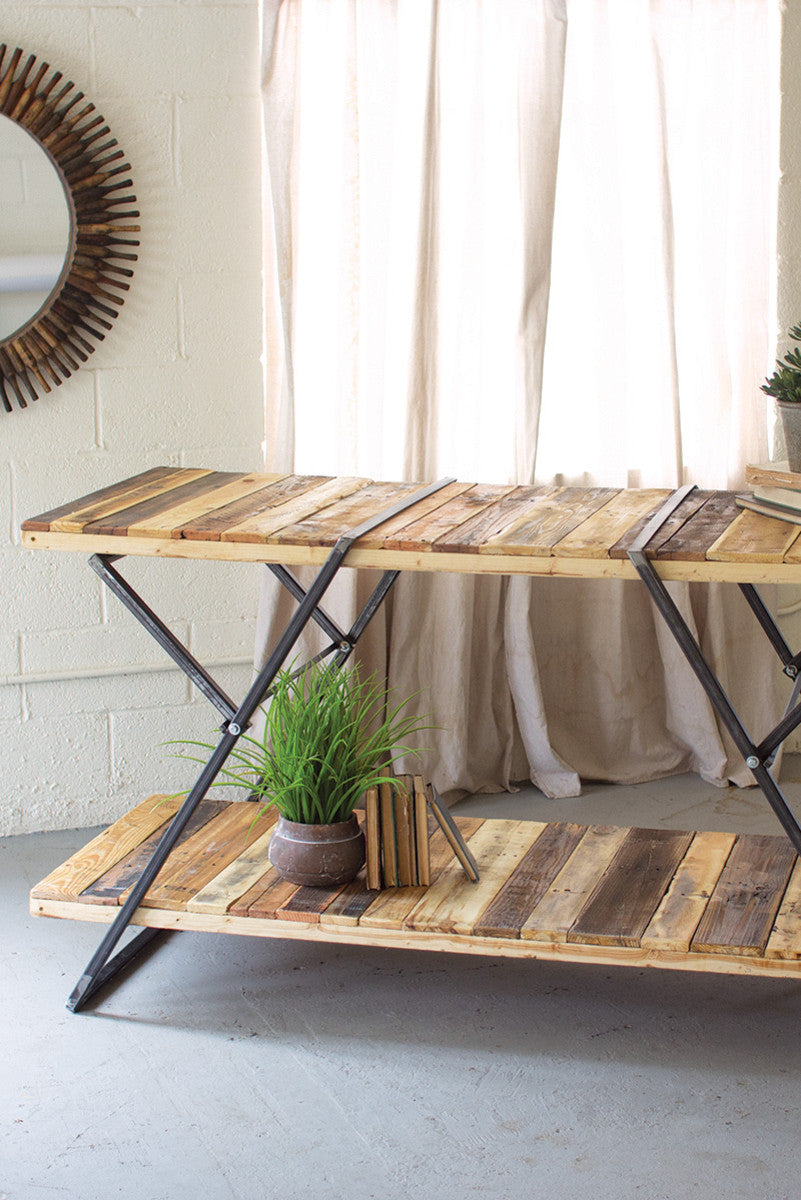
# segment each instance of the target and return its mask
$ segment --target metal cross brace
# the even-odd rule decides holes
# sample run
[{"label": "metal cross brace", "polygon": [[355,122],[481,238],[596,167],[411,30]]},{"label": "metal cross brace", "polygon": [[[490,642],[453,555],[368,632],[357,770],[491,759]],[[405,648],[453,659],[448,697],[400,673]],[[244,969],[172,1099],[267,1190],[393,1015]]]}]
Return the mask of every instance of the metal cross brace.
[{"label": "metal cross brace", "polygon": [[628,556],[649,591],[652,599],[731,737],[796,850],[801,854],[801,826],[770,771],[779,747],[787,737],[801,722],[799,667],[801,655],[793,655],[754,586],[740,583],[739,587],[782,662],[785,673],[796,681],[782,721],[758,744],[748,734],[719,681],[704,656],[698,643],[646,552],[648,543],[695,485],[688,485],[673,493],[642,531],[628,552]]},{"label": "metal cross brace", "polygon": [[355,540],[454,480],[446,477],[419,490],[378,513],[338,539],[307,591],[282,567],[275,573],[300,603],[239,707],[234,704],[205,670],[112,566],[113,556],[93,556],[89,564],[225,718],[219,742],[162,837],[70,996],[66,1007],[75,1013],[82,1009],[94,993],[122,969],[162,930],[144,929],[111,959],[114,949],[195,810],[219,774],[236,743],[260,705],[269,695],[272,683],[310,620],[315,620],[335,638],[333,644],[317,658],[335,653],[333,666],[342,666],[393,586],[399,572],[387,570],[348,632],[344,634],[318,606]]}]

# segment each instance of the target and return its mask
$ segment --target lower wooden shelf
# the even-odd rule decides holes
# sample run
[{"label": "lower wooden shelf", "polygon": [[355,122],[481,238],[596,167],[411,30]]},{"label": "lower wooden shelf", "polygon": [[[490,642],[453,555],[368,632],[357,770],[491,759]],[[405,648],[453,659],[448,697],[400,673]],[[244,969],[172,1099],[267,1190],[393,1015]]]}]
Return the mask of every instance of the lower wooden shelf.
[{"label": "lower wooden shelf", "polygon": [[[338,889],[299,888],[280,880],[266,857],[275,813],[262,814],[249,802],[203,801],[132,919],[134,924],[153,927],[528,958],[790,977],[801,975],[801,864],[786,837],[465,818],[456,818],[482,873],[478,884],[468,881],[438,828],[431,836],[432,886],[367,891],[363,876]],[[31,890],[31,911],[36,915],[109,923],[132,887],[179,802],[153,795],[108,828]]]}]

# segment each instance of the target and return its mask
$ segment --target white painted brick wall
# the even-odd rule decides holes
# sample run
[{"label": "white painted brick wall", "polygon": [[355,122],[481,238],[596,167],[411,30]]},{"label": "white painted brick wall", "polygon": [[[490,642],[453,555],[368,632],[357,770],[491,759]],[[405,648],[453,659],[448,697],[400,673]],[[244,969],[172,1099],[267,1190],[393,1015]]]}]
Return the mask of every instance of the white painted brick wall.
[{"label": "white painted brick wall", "polygon": [[[142,219],[141,249],[130,293],[117,321],[84,370],[27,410],[1,418],[3,455],[0,465],[0,574],[4,585],[0,642],[1,833],[94,825],[114,818],[146,794],[188,786],[195,771],[160,744],[173,737],[210,737],[220,717],[161,652],[77,555],[28,552],[20,548],[19,524],[26,517],[157,464],[250,470],[263,467],[260,169],[259,26],[258,1],[147,0],[127,7],[116,0],[30,0],[26,4],[3,3],[0,39],[50,62],[78,85],[103,114],[129,160]],[[120,567],[202,661],[224,663],[249,657],[252,648],[259,567],[129,560]],[[216,667],[211,671],[237,700],[252,677],[248,664]]]}]

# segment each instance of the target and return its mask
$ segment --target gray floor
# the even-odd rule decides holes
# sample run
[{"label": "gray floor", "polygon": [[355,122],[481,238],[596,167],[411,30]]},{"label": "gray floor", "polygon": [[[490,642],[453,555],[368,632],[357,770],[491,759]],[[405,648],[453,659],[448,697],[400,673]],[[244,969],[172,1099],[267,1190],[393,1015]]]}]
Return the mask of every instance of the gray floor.
[{"label": "gray floor", "polygon": [[[68,1015],[63,1002],[98,940],[98,926],[29,918],[27,888],[88,839],[85,831],[0,840],[0,896],[5,946],[2,1053],[0,1057],[0,1200],[110,1200],[306,1200],[455,1200],[467,1196],[561,1200],[683,1200],[688,1197],[793,1200],[801,1194],[799,1138],[801,983],[786,981],[397,952],[184,933],[165,941],[146,963],[84,1016]],[[534,791],[464,802],[460,811],[679,827],[777,832],[777,824],[756,791],[719,790],[685,777],[634,788],[588,787],[581,800],[550,804]],[[801,779],[797,761],[785,763],[785,775]],[[801,781],[786,789],[801,804]]]}]

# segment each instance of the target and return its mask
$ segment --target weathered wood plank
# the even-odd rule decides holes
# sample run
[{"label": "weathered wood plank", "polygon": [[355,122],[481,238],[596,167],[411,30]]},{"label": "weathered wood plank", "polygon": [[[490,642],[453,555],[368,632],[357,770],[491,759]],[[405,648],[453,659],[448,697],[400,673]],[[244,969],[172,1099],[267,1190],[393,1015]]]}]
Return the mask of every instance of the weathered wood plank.
[{"label": "weathered wood plank", "polygon": [[[249,895],[247,894],[230,909],[231,913],[245,914],[250,917],[264,919],[275,919],[279,910],[285,906],[299,889],[297,885],[283,879],[273,867],[262,878],[263,885],[244,910],[244,904]],[[256,890],[261,885],[256,884]]]},{"label": "weathered wood plank", "polygon": [[174,507],[176,504],[200,495],[205,495],[209,490],[228,482],[235,477],[235,473],[227,472],[207,472],[188,482],[183,483],[177,487],[147,500],[143,500],[84,526],[83,533],[88,535],[101,536],[127,537],[130,525],[141,522]]},{"label": "weathered wood plank", "polygon": [[322,914],[328,908],[347,885],[327,887],[300,886],[286,902],[276,910],[276,919],[283,920],[294,920],[306,923],[319,923]]},{"label": "weathered wood plank", "polygon": [[668,489],[644,489],[633,491],[620,491],[584,522],[553,546],[554,556],[580,558],[606,558],[610,556],[610,550],[642,517],[651,513],[669,497],[670,493]]},{"label": "weathered wood plank", "polygon": [[202,477],[206,472],[194,469],[162,468],[153,473],[153,478],[144,483],[133,486],[123,485],[116,495],[111,494],[103,499],[82,507],[71,513],[56,519],[52,522],[51,530],[68,533],[80,533],[90,523],[113,514],[136,503],[168,493],[198,477]]},{"label": "weathered wood plank", "polygon": [[775,918],[774,924],[768,940],[765,952],[767,957],[783,959],[801,959],[801,861],[797,861]]},{"label": "weathered wood plank", "polygon": [[801,526],[751,511],[738,509],[739,514],[708,549],[707,559],[713,561],[761,562],[766,563],[783,561],[787,553],[801,534]]},{"label": "weathered wood plank", "polygon": [[494,537],[501,535],[505,529],[528,514],[536,501],[540,500],[553,493],[556,489],[546,486],[518,486],[451,531],[444,533],[434,541],[432,548],[437,552],[470,553],[479,553],[485,542]]},{"label": "weathered wood plank", "polygon": [[375,901],[386,893],[367,889],[364,877],[361,876],[345,887],[328,907],[320,915],[320,925],[356,926],[364,913]]},{"label": "weathered wood plank", "polygon": [[[694,489],[678,505],[645,547],[645,552],[648,558],[656,557],[662,546],[673,537],[700,508],[713,496],[713,492]],[[663,505],[659,503],[650,512],[643,515],[610,549],[609,556],[613,559],[626,559],[629,550],[651,519]]]},{"label": "weathered wood plank", "polygon": [[628,832],[624,828],[592,826],[587,831],[578,846],[521,928],[520,938],[551,942],[567,942],[567,934],[593,890],[608,868]]},{"label": "weathered wood plank", "polygon": [[470,933],[478,916],[506,881],[543,828],[539,822],[493,821],[484,824],[470,839],[469,848],[479,865],[481,875],[478,882],[473,883],[463,874],[457,879],[447,871],[431,886],[407,919],[406,927],[417,930],[435,930],[454,933]]},{"label": "weathered wood plank", "polygon": [[655,912],[692,840],[692,833],[669,830],[632,828],[628,833],[604,877],[598,884],[568,933],[568,941],[600,945],[636,946]]},{"label": "weathered wood plank", "polygon": [[224,532],[237,527],[252,518],[309,491],[327,481],[330,477],[302,475],[278,476],[271,483],[220,508],[185,523],[181,526],[180,535],[183,539],[219,542]]},{"label": "weathered wood plank", "polygon": [[264,814],[265,831],[228,865],[187,901],[186,908],[190,911],[214,913],[224,913],[260,879],[269,868],[269,845],[278,814],[272,805]]},{"label": "weathered wood plank", "polygon": [[655,951],[689,951],[692,938],[736,840],[735,833],[699,832],[695,836],[666,893],[640,940],[641,947]]},{"label": "weathered wood plank", "polygon": [[232,804],[179,847],[174,849],[142,902],[143,907],[177,910],[184,909],[188,901],[265,832],[272,817],[269,811],[261,816],[254,816],[255,805],[245,801]]},{"label": "weathered wood plank", "polygon": [[[81,894],[79,900],[84,903],[116,905],[121,903],[123,898],[137,882],[165,832],[170,819],[181,799],[170,802],[170,807],[164,809],[167,816],[164,823],[140,844],[106,872]],[[180,846],[226,808],[229,802],[205,799],[201,801],[189,819],[176,844],[176,848]]]},{"label": "weathered wood plank", "polygon": [[33,898],[74,899],[156,830],[178,809],[179,802],[160,795],[149,797],[94,838],[33,888],[31,894]]},{"label": "weathered wood plank", "polygon": [[554,546],[585,521],[617,494],[618,489],[567,487],[557,490],[534,504],[529,512],[483,544],[481,554],[543,556],[551,556]]},{"label": "weathered wood plank", "polygon": [[289,525],[304,520],[337,500],[353,493],[372,482],[369,478],[353,477],[338,477],[329,479],[315,487],[305,489],[299,494],[262,512],[258,512],[221,532],[220,541],[264,543],[271,541],[280,530]]},{"label": "weathered wood plank", "polygon": [[[387,889],[374,896],[374,903],[369,906],[360,917],[359,923],[368,928],[385,928],[402,929],[409,916],[429,890],[425,885],[412,887]],[[451,847],[441,830],[437,827],[430,837],[429,845],[431,880],[436,881],[447,876],[455,883],[464,876],[461,866],[455,858]],[[485,822],[478,818],[457,818],[457,823],[464,839],[470,839]]]},{"label": "weathered wood plank", "polygon": [[761,955],[766,947],[779,907],[796,860],[795,850],[786,837],[745,835],[740,837],[733,848],[691,943],[691,950],[697,953],[723,953],[752,956]]},{"label": "weathered wood plank", "polygon": [[447,501],[420,519],[409,524],[393,537],[386,537],[384,544],[386,548],[420,552],[431,550],[437,540],[450,534],[513,490],[512,485],[480,485],[476,484]]},{"label": "weathered wood plank", "polygon": [[214,487],[207,493],[183,501],[153,517],[129,526],[128,537],[157,537],[178,538],[182,536],[182,527],[190,522],[208,517],[228,504],[247,498],[257,491],[263,491],[272,482],[277,482],[276,477],[257,473],[249,473]]},{"label": "weathered wood plank", "polygon": [[295,523],[284,527],[272,535],[271,541],[281,544],[324,546],[333,546],[340,537],[421,488],[419,483],[389,483],[372,483]]},{"label": "weathered wood plank", "polygon": [[166,467],[155,467],[140,473],[135,476],[102,488],[43,513],[23,521],[21,528],[25,531],[36,531],[41,532],[50,530],[54,522],[66,517],[78,515],[97,506],[103,511],[102,507],[108,500],[114,507],[121,496],[124,505],[126,497],[138,488],[156,484],[171,477],[179,469]]},{"label": "weathered wood plank", "polygon": [[714,492],[707,498],[702,506],[670,537],[662,542],[654,557],[660,560],[707,561],[707,552],[741,511],[736,505],[733,494],[728,492]]},{"label": "weathered wood plank", "polygon": [[519,937],[521,928],[580,842],[587,830],[586,826],[570,823],[548,823],[511,876],[479,916],[472,930],[473,935],[492,937]]},{"label": "weathered wood plank", "polygon": [[469,490],[473,485],[466,482],[455,482],[445,485],[438,491],[419,501],[358,540],[356,544],[359,549],[373,549],[389,547],[390,543],[402,541],[403,530],[421,520],[449,501]]}]

